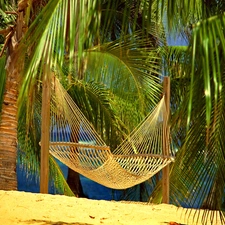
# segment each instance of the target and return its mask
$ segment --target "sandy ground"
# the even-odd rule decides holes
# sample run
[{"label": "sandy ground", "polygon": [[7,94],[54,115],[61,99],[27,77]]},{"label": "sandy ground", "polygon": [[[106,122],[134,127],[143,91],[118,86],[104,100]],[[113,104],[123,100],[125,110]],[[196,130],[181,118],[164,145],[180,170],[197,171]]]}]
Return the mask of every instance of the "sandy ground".
[{"label": "sandy ground", "polygon": [[[172,205],[162,204],[158,205],[110,201],[96,200],[92,200],[56,195],[40,194],[12,191],[0,191],[0,225],[12,225],[16,224],[23,225],[87,225],[95,224],[101,225],[159,225],[174,224],[171,222],[177,222],[173,225],[182,224],[192,225],[193,224],[200,225],[202,221],[196,222],[193,216],[196,211],[192,209],[188,211],[182,208],[178,208]],[[207,224],[221,225],[219,221],[214,220],[212,223],[208,220]],[[197,211],[201,214],[203,211]]]}]

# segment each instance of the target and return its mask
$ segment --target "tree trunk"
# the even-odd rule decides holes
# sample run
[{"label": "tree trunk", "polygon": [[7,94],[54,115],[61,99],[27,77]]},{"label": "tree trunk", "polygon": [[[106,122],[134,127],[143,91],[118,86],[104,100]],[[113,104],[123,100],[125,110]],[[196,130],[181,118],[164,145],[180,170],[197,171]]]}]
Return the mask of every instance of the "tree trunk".
[{"label": "tree trunk", "polygon": [[17,114],[18,84],[19,76],[21,71],[23,67],[23,62],[22,64],[17,62],[18,58],[16,53],[18,44],[22,37],[23,17],[23,12],[18,12],[18,15],[14,32],[11,37],[8,43],[7,49],[8,53],[6,65],[6,79],[5,90],[3,98],[3,102],[1,114],[0,127],[0,189],[7,190],[17,190],[16,159],[17,161]]},{"label": "tree trunk", "polygon": [[[18,87],[17,80],[18,74],[16,68],[12,73],[8,74],[6,79],[5,90],[2,109],[1,115],[0,128],[0,189],[5,190],[17,190],[16,162],[17,156],[17,107]],[[13,62],[8,64],[9,67],[13,67]]]},{"label": "tree trunk", "polygon": [[80,174],[76,172],[69,168],[68,167],[68,171],[67,182],[69,186],[77,198],[78,197],[86,197],[83,192],[83,191],[79,175]]}]

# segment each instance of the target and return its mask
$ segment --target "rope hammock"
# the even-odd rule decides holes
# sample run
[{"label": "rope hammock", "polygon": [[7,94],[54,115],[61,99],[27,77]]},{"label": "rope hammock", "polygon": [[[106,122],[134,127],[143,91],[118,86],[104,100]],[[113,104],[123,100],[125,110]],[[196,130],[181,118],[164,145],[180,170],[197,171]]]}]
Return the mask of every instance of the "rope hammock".
[{"label": "rope hammock", "polygon": [[[112,152],[82,113],[78,107],[56,78],[51,92],[50,115],[50,152],[53,156],[72,169],[94,181],[108,187],[115,189],[125,189],[146,181],[174,160],[171,155],[169,142],[163,140],[169,140],[169,136],[168,129],[166,125],[168,117],[165,104],[164,96],[157,106],[137,128]],[[163,146],[167,145],[170,154],[165,154]]]}]

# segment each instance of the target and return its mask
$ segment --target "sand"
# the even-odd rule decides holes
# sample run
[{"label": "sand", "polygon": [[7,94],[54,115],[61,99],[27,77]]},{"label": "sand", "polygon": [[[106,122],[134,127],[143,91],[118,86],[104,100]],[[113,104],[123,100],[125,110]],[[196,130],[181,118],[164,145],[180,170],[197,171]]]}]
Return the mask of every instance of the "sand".
[{"label": "sand", "polygon": [[[145,204],[130,202],[121,202],[98,200],[91,200],[83,198],[68,197],[59,195],[41,194],[37,194],[25,192],[13,191],[0,191],[0,225],[12,225],[16,224],[23,225],[86,225],[94,224],[103,225],[160,225],[172,224],[172,222],[176,222],[178,224],[192,225],[193,224],[200,225],[201,221],[196,221],[193,216],[196,210],[189,210],[188,214],[186,209],[176,207],[176,206],[164,204],[155,205],[151,204]],[[218,225],[222,224],[218,221],[214,220],[212,224]],[[211,224],[209,220],[206,224]],[[203,211],[197,211],[201,214]],[[188,218],[189,213],[191,213]]]}]

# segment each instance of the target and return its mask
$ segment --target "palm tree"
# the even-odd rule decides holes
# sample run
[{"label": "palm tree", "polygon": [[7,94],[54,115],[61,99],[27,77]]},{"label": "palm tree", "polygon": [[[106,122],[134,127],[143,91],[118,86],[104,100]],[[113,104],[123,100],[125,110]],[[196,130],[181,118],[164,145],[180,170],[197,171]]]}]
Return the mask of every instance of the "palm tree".
[{"label": "palm tree", "polygon": [[[17,60],[16,55],[18,44],[23,35],[23,20],[24,16],[23,13],[24,9],[20,4],[20,8],[17,13],[16,24],[7,28],[0,33],[5,34],[6,38],[1,54],[7,46],[8,53],[6,59],[6,77],[5,86],[2,104],[1,110],[0,133],[0,151],[1,163],[0,188],[9,190],[16,189],[17,185],[16,172],[16,161],[17,139],[17,107],[18,85],[18,81],[19,75],[23,68],[23,64],[17,65],[16,67],[16,62]],[[9,9],[4,7],[2,8]]]}]

